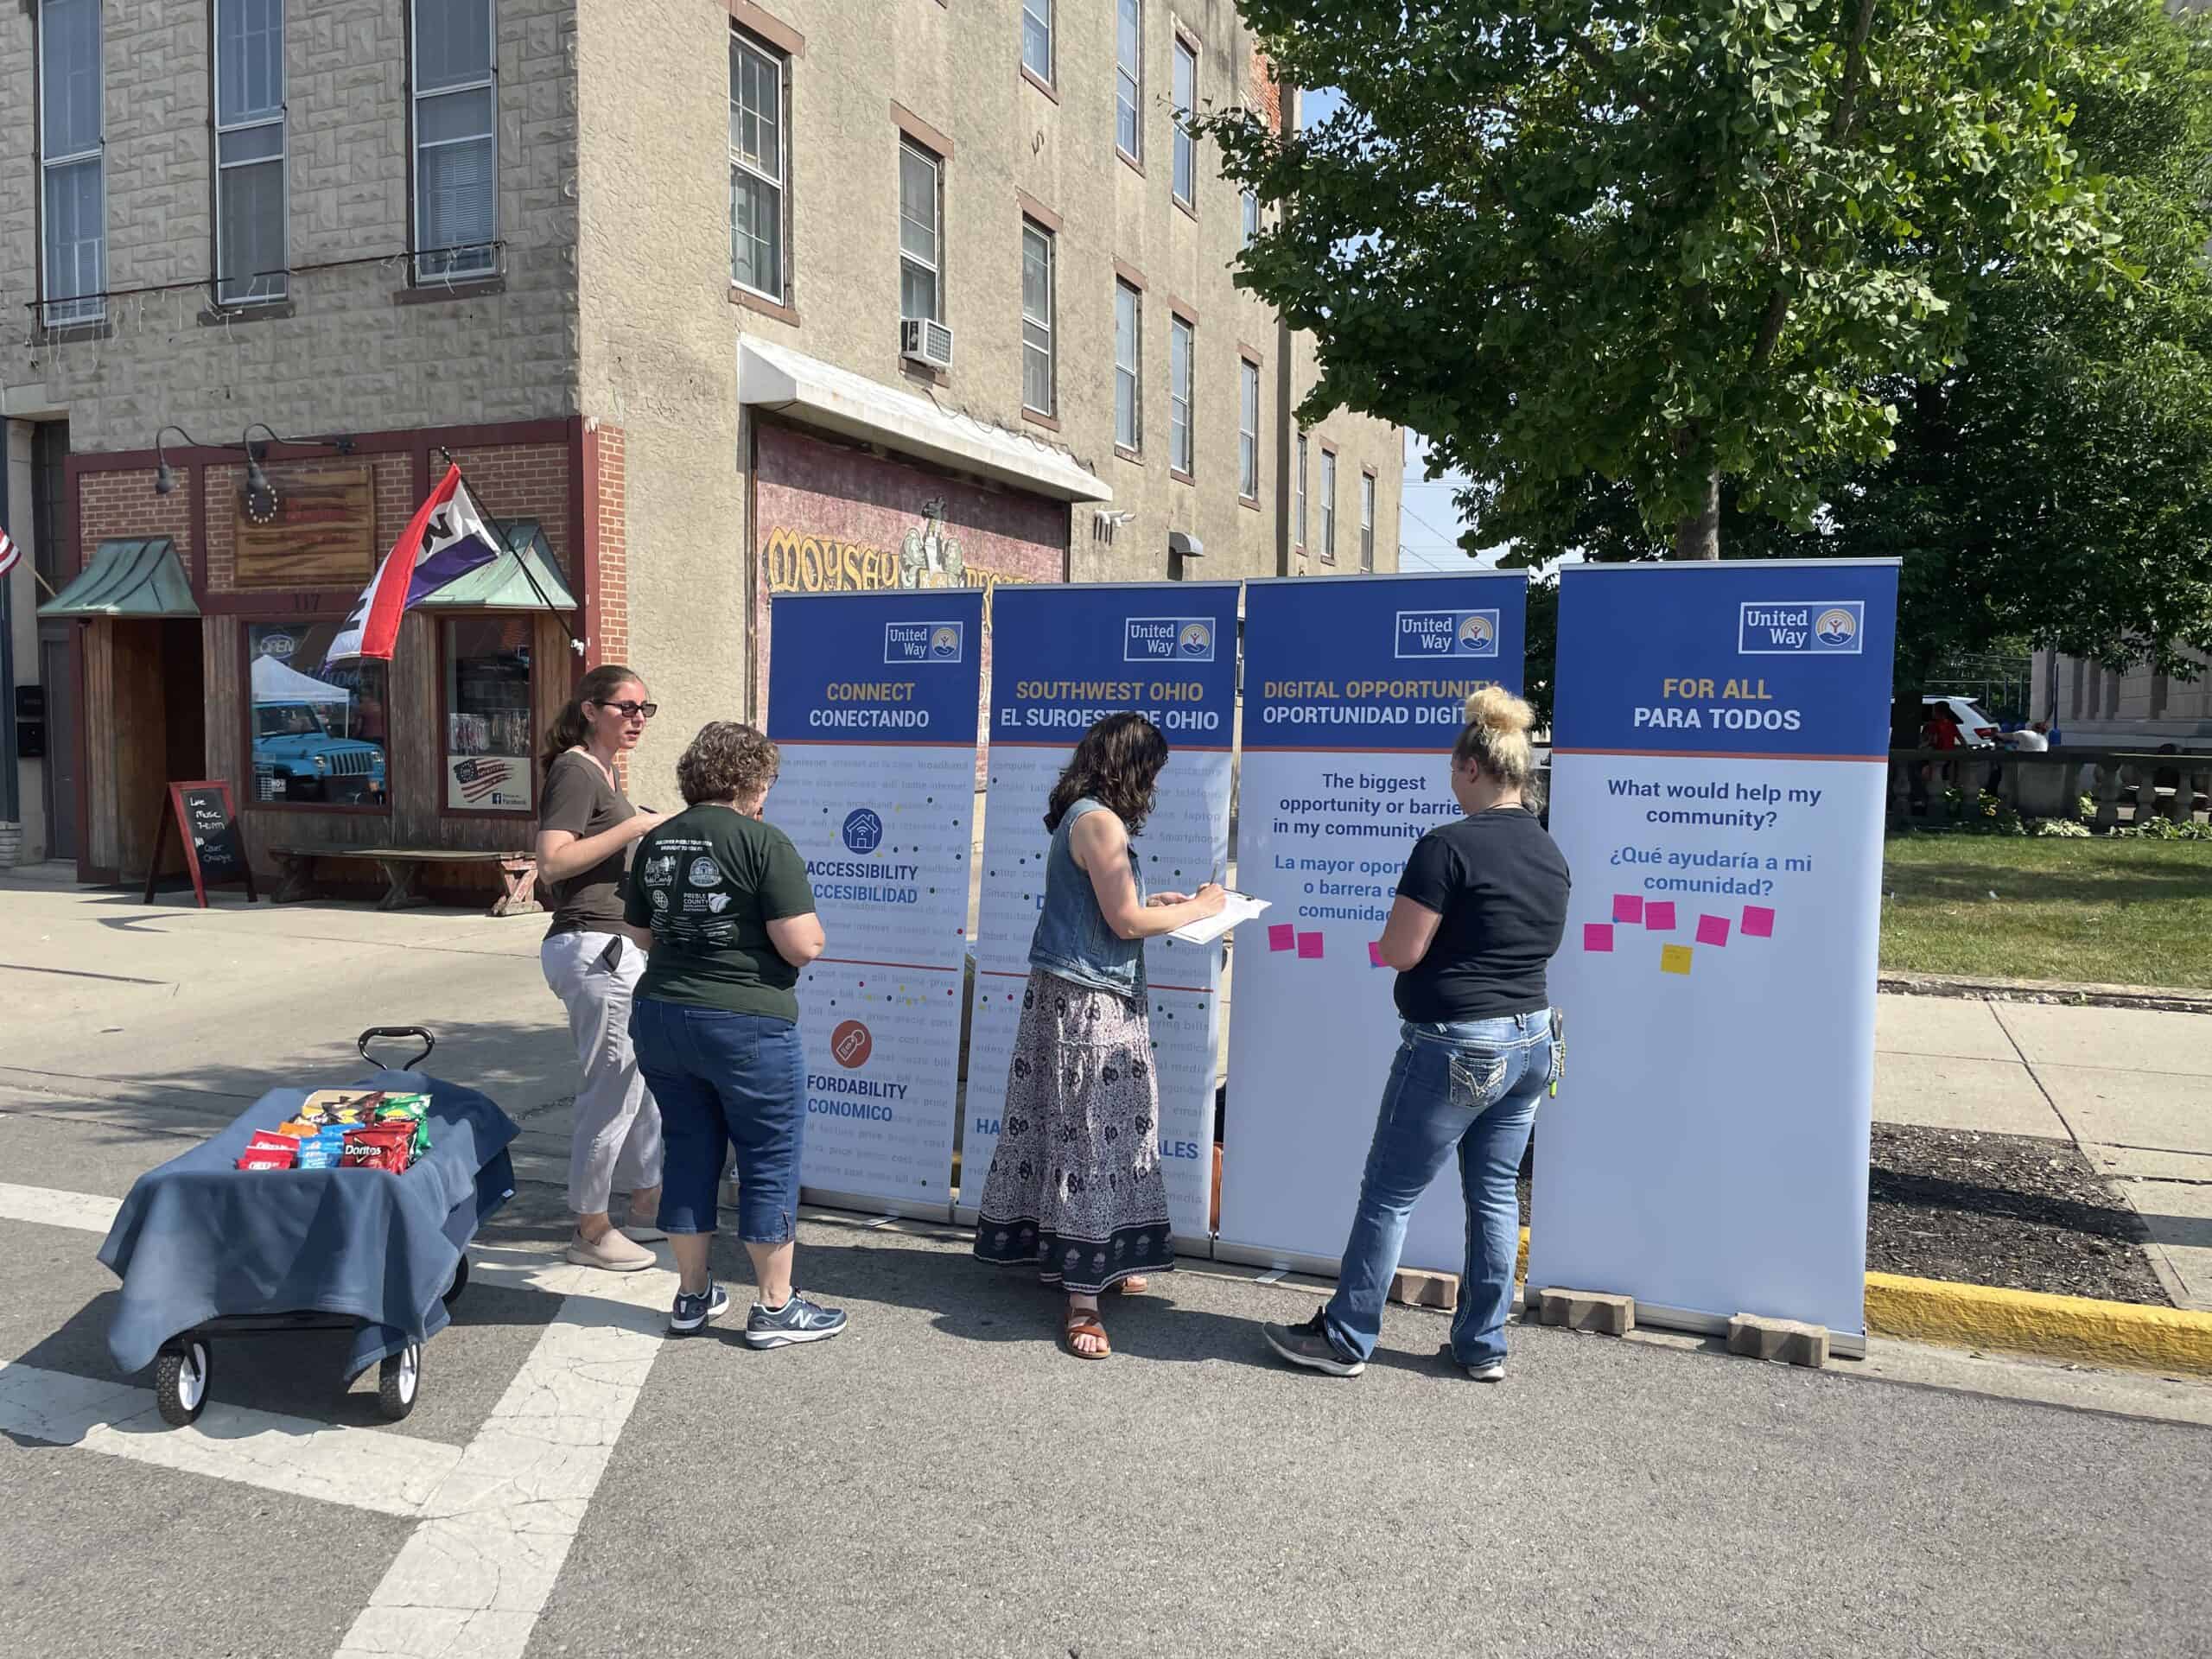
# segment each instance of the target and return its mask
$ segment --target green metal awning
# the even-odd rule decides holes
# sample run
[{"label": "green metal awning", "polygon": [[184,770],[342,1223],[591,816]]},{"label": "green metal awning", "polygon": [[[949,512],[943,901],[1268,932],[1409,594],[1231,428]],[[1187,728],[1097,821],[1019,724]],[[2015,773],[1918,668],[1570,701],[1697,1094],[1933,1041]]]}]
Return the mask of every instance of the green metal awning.
[{"label": "green metal awning", "polygon": [[201,613],[170,537],[101,541],[84,571],[56,596],[37,608],[40,618],[83,617],[198,618]]},{"label": "green metal awning", "polygon": [[420,607],[518,611],[574,611],[578,604],[560,574],[538,521],[512,520],[505,527],[510,550],[422,599]]}]

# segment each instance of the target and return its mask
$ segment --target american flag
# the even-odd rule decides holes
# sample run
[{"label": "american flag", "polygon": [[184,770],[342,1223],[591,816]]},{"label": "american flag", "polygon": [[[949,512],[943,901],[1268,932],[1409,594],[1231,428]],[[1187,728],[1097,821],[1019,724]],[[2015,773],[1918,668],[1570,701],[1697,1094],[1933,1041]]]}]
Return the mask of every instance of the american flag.
[{"label": "american flag", "polygon": [[475,804],[508,784],[513,773],[505,761],[472,758],[461,761],[455,766],[455,779],[461,785],[464,802]]},{"label": "american flag", "polygon": [[4,577],[20,560],[20,550],[3,530],[0,530],[0,577]]}]

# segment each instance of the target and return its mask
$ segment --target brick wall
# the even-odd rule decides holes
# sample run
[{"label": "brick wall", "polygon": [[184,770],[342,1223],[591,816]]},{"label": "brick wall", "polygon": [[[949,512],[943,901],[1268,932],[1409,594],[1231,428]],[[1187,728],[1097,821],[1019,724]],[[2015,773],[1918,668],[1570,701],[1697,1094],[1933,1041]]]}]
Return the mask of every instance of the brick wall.
[{"label": "brick wall", "polygon": [[86,473],[77,478],[79,553],[77,569],[83,569],[101,540],[167,535],[175,540],[181,557],[189,561],[194,554],[190,494],[181,474],[176,489],[168,496],[156,494],[154,469]]},{"label": "brick wall", "polygon": [[584,512],[594,518],[596,535],[596,579],[593,596],[594,623],[588,661],[591,664],[628,662],[631,650],[627,558],[626,438],[621,428],[594,423],[590,436],[595,454],[595,476],[588,481]]},{"label": "brick wall", "polygon": [[1250,106],[1262,115],[1269,125],[1279,131],[1284,130],[1281,88],[1273,77],[1273,64],[1255,40],[1251,48],[1249,80]]},{"label": "brick wall", "polygon": [[[541,524],[558,568],[573,589],[581,589],[581,550],[570,531],[569,452],[566,443],[500,446],[452,452],[483,513],[503,523],[533,518]],[[432,454],[432,483],[443,475],[443,457]]]}]

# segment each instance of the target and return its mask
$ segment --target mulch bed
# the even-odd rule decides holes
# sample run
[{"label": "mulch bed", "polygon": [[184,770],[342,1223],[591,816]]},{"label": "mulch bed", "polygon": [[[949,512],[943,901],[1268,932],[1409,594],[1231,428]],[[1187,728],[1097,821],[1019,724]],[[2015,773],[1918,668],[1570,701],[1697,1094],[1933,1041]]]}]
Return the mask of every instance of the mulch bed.
[{"label": "mulch bed", "polygon": [[2171,1305],[2141,1249],[2146,1230],[2122,1197],[2069,1141],[1876,1123],[1873,1127],[1868,1236],[1869,1270],[1918,1277],[2164,1306]]}]

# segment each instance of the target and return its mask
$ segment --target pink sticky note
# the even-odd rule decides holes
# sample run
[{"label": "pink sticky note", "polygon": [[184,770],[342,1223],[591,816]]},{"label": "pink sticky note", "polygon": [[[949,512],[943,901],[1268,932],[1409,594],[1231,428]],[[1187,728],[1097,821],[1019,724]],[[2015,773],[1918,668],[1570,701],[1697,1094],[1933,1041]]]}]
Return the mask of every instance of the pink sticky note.
[{"label": "pink sticky note", "polygon": [[1675,925],[1675,907],[1673,901],[1651,901],[1643,906],[1643,923],[1649,931],[1672,931]]},{"label": "pink sticky note", "polygon": [[1615,894],[1612,902],[1612,921],[1618,923],[1634,924],[1643,920],[1644,899],[1638,894]]},{"label": "pink sticky note", "polygon": [[1727,918],[1707,914],[1700,916],[1695,936],[1698,944],[1714,946],[1725,946],[1727,943],[1731,925]]},{"label": "pink sticky note", "polygon": [[1746,905],[1742,911],[1740,930],[1744,937],[1766,938],[1772,937],[1776,912],[1770,907]]},{"label": "pink sticky note", "polygon": [[1318,931],[1297,933],[1296,941],[1297,954],[1300,958],[1315,959],[1321,958],[1324,954],[1324,935]]},{"label": "pink sticky note", "polygon": [[1371,966],[1380,968],[1387,966],[1382,957],[1380,941],[1368,943],[1367,950]]},{"label": "pink sticky note", "polygon": [[1271,952],[1288,951],[1296,949],[1295,928],[1291,924],[1270,925],[1268,930],[1268,947]]},{"label": "pink sticky note", "polygon": [[1584,949],[1589,952],[1611,952],[1613,949],[1613,928],[1611,924],[1599,923],[1586,923],[1584,928]]}]

